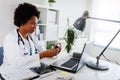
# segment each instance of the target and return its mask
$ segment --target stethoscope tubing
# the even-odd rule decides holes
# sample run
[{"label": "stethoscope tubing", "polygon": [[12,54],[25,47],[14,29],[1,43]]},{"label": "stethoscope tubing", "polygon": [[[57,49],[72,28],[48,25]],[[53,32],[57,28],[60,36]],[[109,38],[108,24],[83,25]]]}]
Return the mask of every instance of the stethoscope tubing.
[{"label": "stethoscope tubing", "polygon": [[[17,28],[18,40],[18,45],[20,45],[20,41],[21,41],[24,47],[24,51],[25,49],[25,43],[22,38],[20,34],[19,33],[18,29]],[[37,53],[37,48],[35,46],[34,42],[33,42],[35,50],[35,53]],[[29,35],[30,39],[33,41],[32,37]],[[29,54],[25,52],[24,55],[25,55]],[[31,50],[31,46],[29,41],[30,48]]]}]

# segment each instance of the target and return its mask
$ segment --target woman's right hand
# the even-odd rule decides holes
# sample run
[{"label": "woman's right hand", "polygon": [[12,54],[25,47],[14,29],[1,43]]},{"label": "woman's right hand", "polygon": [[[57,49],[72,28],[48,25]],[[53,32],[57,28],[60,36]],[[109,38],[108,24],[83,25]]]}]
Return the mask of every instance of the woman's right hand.
[{"label": "woman's right hand", "polygon": [[56,54],[60,53],[62,45],[61,47],[61,43],[56,43],[54,46],[54,47],[56,50]]}]

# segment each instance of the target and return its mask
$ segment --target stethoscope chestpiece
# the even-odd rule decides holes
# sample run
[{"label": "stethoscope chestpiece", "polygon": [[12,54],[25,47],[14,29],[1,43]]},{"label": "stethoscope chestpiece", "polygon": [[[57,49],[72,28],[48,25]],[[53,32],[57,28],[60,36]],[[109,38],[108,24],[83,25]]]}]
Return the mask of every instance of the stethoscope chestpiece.
[{"label": "stethoscope chestpiece", "polygon": [[24,55],[28,55],[28,53],[24,53]]}]

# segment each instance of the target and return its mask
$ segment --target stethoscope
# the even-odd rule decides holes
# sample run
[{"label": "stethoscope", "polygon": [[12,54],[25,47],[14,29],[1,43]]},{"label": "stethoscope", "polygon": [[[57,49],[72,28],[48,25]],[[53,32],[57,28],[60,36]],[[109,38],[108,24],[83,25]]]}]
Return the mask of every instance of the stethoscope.
[{"label": "stethoscope", "polygon": [[[20,45],[20,41],[21,41],[24,47],[24,55],[28,55],[29,53],[27,52],[26,51],[25,47],[25,43],[22,38],[17,28],[18,40],[18,45]],[[35,45],[31,36],[29,35],[28,35],[33,43],[34,45],[35,50],[35,54],[39,53],[38,52],[38,51]],[[30,48],[30,55],[32,55],[32,49],[29,41]]]}]

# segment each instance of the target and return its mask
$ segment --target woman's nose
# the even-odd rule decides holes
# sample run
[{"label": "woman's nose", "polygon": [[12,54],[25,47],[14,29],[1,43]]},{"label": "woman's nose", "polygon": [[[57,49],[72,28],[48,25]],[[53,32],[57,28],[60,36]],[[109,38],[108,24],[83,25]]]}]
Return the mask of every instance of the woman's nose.
[{"label": "woman's nose", "polygon": [[36,23],[34,26],[35,30],[37,26],[37,25]]},{"label": "woman's nose", "polygon": [[36,29],[37,25],[38,24],[34,24],[33,27],[34,28]]}]

